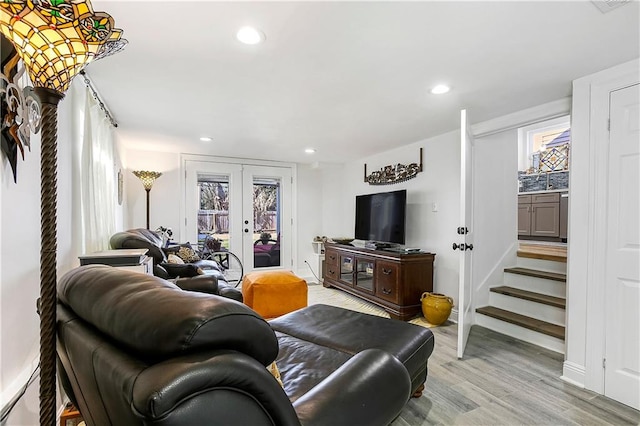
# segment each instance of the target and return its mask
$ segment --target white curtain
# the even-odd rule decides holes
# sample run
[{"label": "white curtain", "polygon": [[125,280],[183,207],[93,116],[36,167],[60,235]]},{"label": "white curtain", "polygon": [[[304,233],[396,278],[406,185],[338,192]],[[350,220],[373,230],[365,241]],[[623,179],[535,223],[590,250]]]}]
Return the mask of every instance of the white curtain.
[{"label": "white curtain", "polygon": [[109,249],[109,238],[116,232],[117,188],[117,156],[113,134],[113,128],[109,121],[92,95],[88,87],[84,87],[84,91],[79,98],[84,100],[78,122],[77,133],[80,137],[79,178],[77,182],[79,186],[80,230],[80,240],[83,253],[89,253]]}]

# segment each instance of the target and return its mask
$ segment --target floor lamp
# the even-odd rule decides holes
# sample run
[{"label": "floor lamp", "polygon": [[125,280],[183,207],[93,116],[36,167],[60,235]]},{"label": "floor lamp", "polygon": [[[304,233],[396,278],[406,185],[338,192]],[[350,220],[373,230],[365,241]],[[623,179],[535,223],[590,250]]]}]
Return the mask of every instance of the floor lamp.
[{"label": "floor lamp", "polygon": [[16,1],[0,3],[0,31],[14,46],[34,86],[34,91],[41,101],[41,225],[40,284],[39,312],[40,316],[40,425],[54,426],[56,421],[56,308],[57,200],[57,107],[75,75],[91,62],[122,50],[127,42],[121,38],[122,31],[114,28],[114,18],[103,12],[94,12],[89,1],[75,0],[59,0],[55,2]]},{"label": "floor lamp", "polygon": [[138,177],[141,181],[146,192],[146,228],[150,229],[149,201],[150,199],[150,191],[156,179],[163,174],[159,172],[149,171],[133,171],[133,174]]}]

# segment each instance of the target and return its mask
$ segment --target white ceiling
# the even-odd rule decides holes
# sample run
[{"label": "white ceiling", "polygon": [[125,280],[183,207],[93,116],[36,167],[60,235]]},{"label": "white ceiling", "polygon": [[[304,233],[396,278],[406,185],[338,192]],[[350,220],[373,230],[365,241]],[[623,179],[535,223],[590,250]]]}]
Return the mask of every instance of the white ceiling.
[{"label": "white ceiling", "polygon": [[[459,109],[466,108],[475,123],[569,96],[573,79],[640,57],[640,4],[634,1],[603,15],[590,1],[544,2],[313,2],[93,1],[93,9],[111,14],[130,43],[124,51],[90,65],[86,70],[119,124],[118,133],[125,144],[147,149],[309,163],[350,161],[459,128]],[[266,43],[252,46],[240,44],[233,35],[243,25],[254,25],[266,34]],[[453,87],[449,95],[430,95],[429,87],[444,81]],[[315,155],[304,154],[306,147],[318,149]],[[211,136],[214,142],[199,142],[200,136]]]}]

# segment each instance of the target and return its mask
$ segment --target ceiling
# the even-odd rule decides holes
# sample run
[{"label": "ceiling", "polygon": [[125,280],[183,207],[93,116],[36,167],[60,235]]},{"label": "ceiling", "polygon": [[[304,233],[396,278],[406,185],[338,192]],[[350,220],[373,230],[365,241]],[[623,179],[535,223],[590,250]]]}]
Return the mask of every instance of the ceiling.
[{"label": "ceiling", "polygon": [[[467,108],[473,124],[571,95],[572,80],[640,56],[640,8],[635,1],[604,14],[589,1],[517,2],[323,2],[93,1],[93,9],[111,14],[130,43],[124,51],[90,65],[86,71],[119,124],[117,132],[124,144],[144,149],[310,163],[350,161],[457,129],[460,109]],[[245,46],[235,39],[235,32],[243,25],[254,25],[266,34],[265,43]],[[446,95],[430,95],[429,88],[444,81],[453,89]],[[200,136],[211,136],[213,142],[199,142]],[[318,150],[313,155],[303,153],[308,146]]]}]

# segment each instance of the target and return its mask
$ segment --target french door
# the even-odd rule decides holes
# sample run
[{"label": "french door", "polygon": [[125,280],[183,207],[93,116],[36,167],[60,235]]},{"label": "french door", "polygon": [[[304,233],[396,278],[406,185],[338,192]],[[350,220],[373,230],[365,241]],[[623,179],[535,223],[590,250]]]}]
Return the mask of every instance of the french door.
[{"label": "french door", "polygon": [[245,273],[257,269],[270,269],[291,268],[293,263],[292,239],[293,235],[292,216],[292,167],[286,165],[280,166],[244,164],[235,162],[220,162],[185,159],[183,162],[185,199],[182,241],[198,242],[200,248],[208,238],[220,241],[221,249],[230,251],[241,259]]}]

